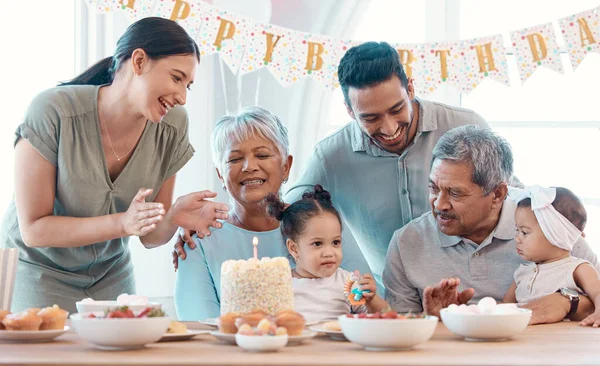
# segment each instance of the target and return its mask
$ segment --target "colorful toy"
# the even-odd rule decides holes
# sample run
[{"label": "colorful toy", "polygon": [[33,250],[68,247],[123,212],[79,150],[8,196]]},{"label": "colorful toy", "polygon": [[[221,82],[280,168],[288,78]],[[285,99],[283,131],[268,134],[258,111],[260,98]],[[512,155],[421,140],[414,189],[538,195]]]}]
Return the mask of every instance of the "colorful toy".
[{"label": "colorful toy", "polygon": [[362,290],[360,285],[358,283],[361,277],[354,273],[348,277],[345,283],[344,288],[344,294],[348,299],[349,303],[353,306],[357,306],[362,305],[366,303],[366,298],[362,295],[365,293],[369,293],[371,290]]}]

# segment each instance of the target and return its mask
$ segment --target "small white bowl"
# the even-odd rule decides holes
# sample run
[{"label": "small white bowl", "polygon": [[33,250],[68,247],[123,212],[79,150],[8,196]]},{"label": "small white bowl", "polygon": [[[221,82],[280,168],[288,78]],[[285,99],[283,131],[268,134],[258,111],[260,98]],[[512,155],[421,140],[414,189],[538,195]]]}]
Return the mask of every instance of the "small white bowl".
[{"label": "small white bowl", "polygon": [[87,302],[77,301],[76,306],[78,313],[104,312],[107,309],[113,309],[125,306],[128,306],[133,312],[138,312],[146,308],[161,309],[162,304],[155,302],[149,302],[145,305],[126,305],[120,304],[116,301],[97,301],[86,303]]},{"label": "small white bowl", "polygon": [[531,317],[532,312],[528,309],[519,309],[518,313],[512,314],[490,314],[458,313],[450,311],[446,308],[440,311],[441,318],[446,327],[453,333],[472,341],[495,341],[506,340],[522,332],[527,326]]},{"label": "small white bowl", "polygon": [[439,320],[436,316],[427,316],[426,318],[408,319],[380,319],[348,318],[345,314],[338,318],[344,335],[350,341],[363,346],[366,350],[383,351],[406,349],[411,348],[430,339],[434,333]]},{"label": "small white bowl", "polygon": [[103,349],[114,350],[135,349],[144,347],[147,344],[156,342],[166,333],[171,321],[169,317],[133,318],[85,318],[85,314],[74,314],[70,316],[72,326],[79,336],[98,348]]},{"label": "small white bowl", "polygon": [[270,336],[246,335],[236,334],[235,339],[238,346],[248,351],[257,352],[270,352],[275,351],[287,345],[288,339],[288,335]]}]

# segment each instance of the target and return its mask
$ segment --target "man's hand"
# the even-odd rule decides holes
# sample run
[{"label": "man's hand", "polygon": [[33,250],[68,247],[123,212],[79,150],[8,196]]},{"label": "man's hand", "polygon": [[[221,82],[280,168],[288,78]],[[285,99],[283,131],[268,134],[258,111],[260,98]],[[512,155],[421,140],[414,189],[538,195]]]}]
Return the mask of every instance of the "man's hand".
[{"label": "man's hand", "polygon": [[427,313],[429,315],[440,316],[440,310],[447,307],[451,304],[466,304],[474,295],[474,288],[469,288],[459,293],[457,289],[460,284],[460,278],[451,278],[449,279],[442,279],[438,284],[433,287],[425,287],[423,294],[423,308]]},{"label": "man's hand", "polygon": [[195,233],[194,231],[191,231],[180,228],[179,230],[179,234],[172,253],[172,258],[173,256],[172,263],[176,272],[178,268],[178,261],[180,257],[182,261],[185,260],[186,256],[184,245],[186,242],[191,250],[195,249],[196,245],[192,237]]},{"label": "man's hand", "polygon": [[555,323],[563,320],[567,315],[570,309],[570,301],[559,293],[555,293],[521,306],[523,308],[532,310],[532,315],[529,323],[530,325]]}]

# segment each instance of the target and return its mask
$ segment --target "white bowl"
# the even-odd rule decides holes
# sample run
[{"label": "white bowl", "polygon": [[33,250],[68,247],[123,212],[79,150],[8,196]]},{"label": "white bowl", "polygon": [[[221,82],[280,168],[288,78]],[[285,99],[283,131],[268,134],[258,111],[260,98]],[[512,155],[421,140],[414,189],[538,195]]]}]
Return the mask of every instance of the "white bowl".
[{"label": "white bowl", "polygon": [[464,313],[449,312],[447,308],[440,311],[441,318],[446,327],[453,333],[469,340],[483,341],[500,340],[506,340],[522,332],[528,325],[532,312],[528,309],[517,309],[520,311],[515,314],[486,314]]},{"label": "white bowl", "polygon": [[246,335],[236,334],[235,339],[238,346],[246,350],[256,352],[264,352],[275,351],[287,345],[288,339],[288,335],[270,336]]},{"label": "white bowl", "polygon": [[147,344],[156,342],[166,333],[171,321],[169,317],[122,318],[84,318],[85,314],[74,314],[70,317],[72,326],[80,337],[97,347],[103,349],[135,349],[144,347]]},{"label": "white bowl", "polygon": [[439,320],[436,316],[427,316],[426,318],[408,319],[378,319],[348,318],[345,314],[338,318],[344,335],[350,341],[358,344],[362,346],[367,350],[389,350],[408,349],[413,347],[430,339],[434,333]]},{"label": "white bowl", "polygon": [[128,306],[133,312],[138,312],[146,308],[161,309],[162,304],[155,302],[149,302],[145,305],[125,305],[117,303],[117,301],[96,301],[88,303],[77,301],[76,306],[78,313],[104,312],[107,309],[113,309],[125,306]]}]

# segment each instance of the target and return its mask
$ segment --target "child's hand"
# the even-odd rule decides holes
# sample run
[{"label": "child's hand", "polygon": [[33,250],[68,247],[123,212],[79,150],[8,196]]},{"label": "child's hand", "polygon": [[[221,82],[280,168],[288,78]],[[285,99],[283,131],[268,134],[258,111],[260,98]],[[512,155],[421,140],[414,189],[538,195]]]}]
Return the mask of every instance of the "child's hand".
[{"label": "child's hand", "polygon": [[579,323],[582,326],[590,326],[590,325],[595,328],[598,328],[600,325],[600,312],[597,311],[587,317]]},{"label": "child's hand", "polygon": [[368,303],[369,302],[375,298],[377,289],[376,282],[373,277],[369,274],[364,274],[366,275],[363,275],[359,282],[358,282],[361,287],[359,288],[362,290],[368,290],[371,292],[363,292],[362,294]]}]

